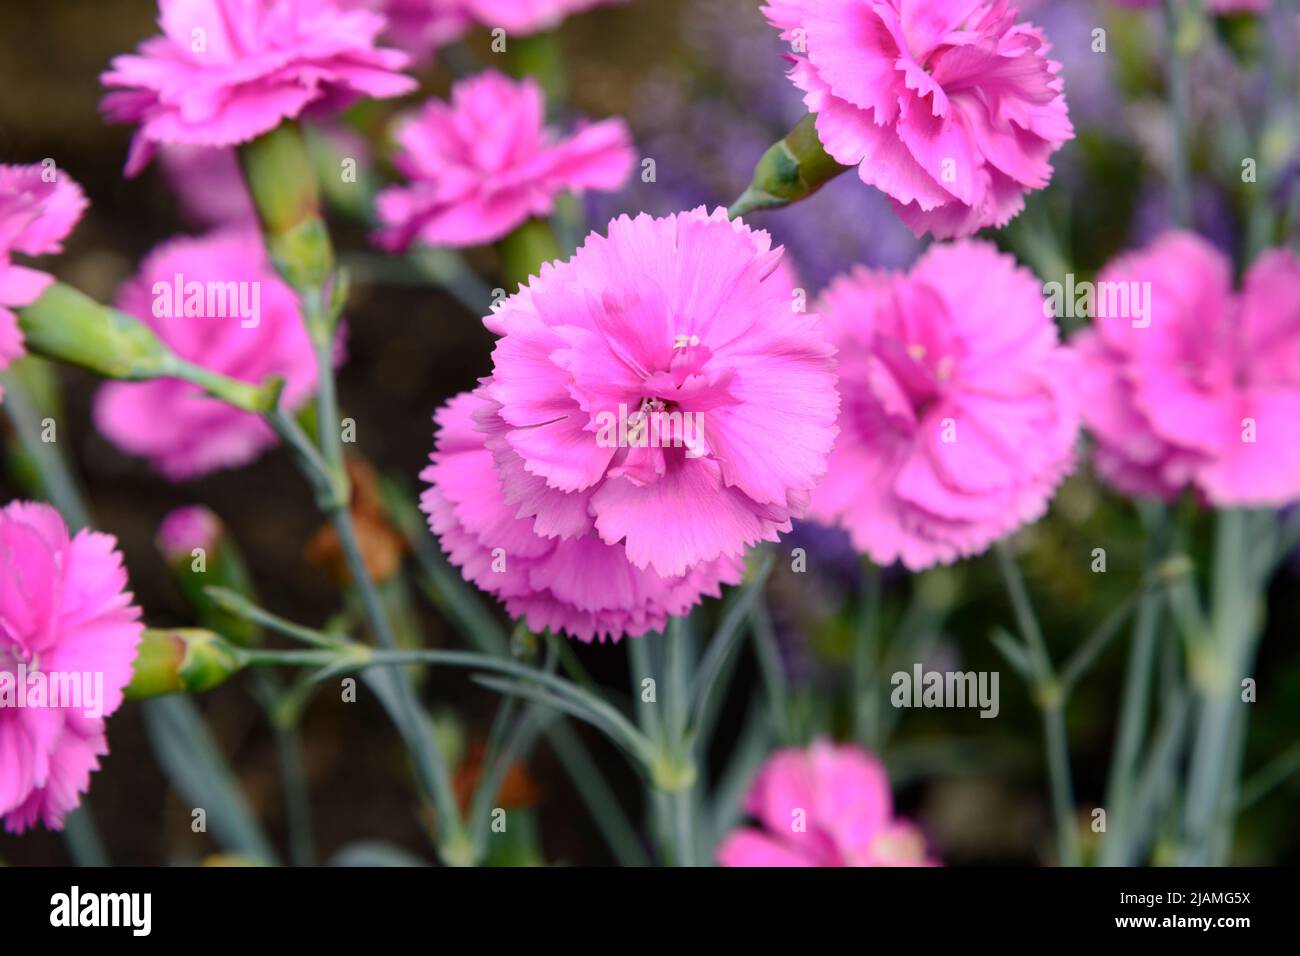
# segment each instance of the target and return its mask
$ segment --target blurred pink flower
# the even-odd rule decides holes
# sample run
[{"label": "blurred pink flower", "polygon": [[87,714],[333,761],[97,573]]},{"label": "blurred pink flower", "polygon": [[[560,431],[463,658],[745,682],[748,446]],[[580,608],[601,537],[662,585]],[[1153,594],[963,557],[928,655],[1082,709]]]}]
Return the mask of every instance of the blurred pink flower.
[{"label": "blurred pink flower", "polygon": [[644,215],[611,221],[607,238],[593,233],[569,262],[549,264],[484,321],[500,337],[484,393],[499,405],[499,432],[489,440],[505,483],[505,498],[524,517],[534,517],[538,535],[570,537],[594,530],[605,543],[622,547],[632,565],[670,577],[719,558],[736,558],[758,540],[773,540],[804,512],[834,439],[837,406],[833,354],[816,317],[801,311],[768,235],[701,208],[657,219]]},{"label": "blurred pink flower", "polygon": [[[133,604],[117,543],[111,536],[83,530],[73,537],[56,511],[45,504],[14,502],[0,510],[0,811],[8,831],[19,833],[41,820],[48,829],[61,829],[65,815],[77,806],[101,757],[109,752],[103,720],[120,706],[143,630],[139,608]],[[66,696],[74,686],[80,691],[80,701]]]},{"label": "blurred pink flower", "polygon": [[126,165],[126,175],[135,175],[148,163],[159,142],[226,147],[249,141],[307,110],[338,109],[363,96],[394,97],[415,90],[416,81],[398,72],[408,61],[404,53],[374,45],[385,19],[365,10],[344,11],[332,0],[159,0],[162,35],[141,42],[137,53],[117,56],[100,80],[109,90],[101,105],[108,121],[138,124]]},{"label": "blurred pink flower", "polygon": [[825,150],[839,163],[858,167],[859,178],[889,195],[899,216],[918,236],[928,232],[939,238],[969,235],[984,226],[1003,226],[1023,209],[1025,192],[1046,187],[1053,171],[1048,158],[1073,135],[1056,63],[1046,58],[1051,46],[1036,26],[1015,22],[1016,13],[1004,0],[936,0],[926,3],[897,0],[769,0],[763,11],[794,51],[791,79],[803,92]]},{"label": "blurred pink flower", "polygon": [[222,534],[222,525],[215,513],[205,506],[184,506],[173,510],[166,515],[159,528],[157,539],[159,549],[168,561],[189,560],[195,549],[212,550]]},{"label": "blurred pink flower", "polygon": [[988,242],[966,241],[932,246],[907,276],[859,269],[833,282],[818,304],[839,354],[842,401],[840,436],[830,459],[828,474],[813,494],[812,516],[847,528],[856,547],[882,566],[899,559],[913,570],[979,553],[1000,537],[1043,515],[1058,483],[1072,470],[1079,418],[1072,352],[1060,345],[1037,278]]},{"label": "blurred pink flower", "polygon": [[589,189],[614,190],[625,182],[635,161],[628,129],[620,118],[581,127],[571,137],[561,138],[543,126],[545,106],[541,88],[531,79],[516,81],[492,70],[455,84],[450,104],[434,99],[403,120],[395,133],[399,148],[393,163],[412,185],[386,188],[377,197],[377,214],[382,225],[375,238],[383,247],[399,251],[417,240],[430,245],[474,246],[500,239],[532,216],[548,216],[559,193]]},{"label": "blurred pink flower", "polygon": [[[286,383],[280,403],[289,412],[298,409],[316,391],[317,369],[294,292],[273,272],[256,229],[231,227],[196,238],[175,238],[156,248],[118,295],[117,306],[150,326],[179,357],[242,381],[259,384],[269,375],[282,375]],[[165,477],[177,481],[248,463],[277,441],[272,431],[260,418],[203,395],[197,387],[175,378],[141,382],[109,382],[96,395],[94,412],[98,429],[123,451],[146,457]]]},{"label": "blurred pink flower", "polygon": [[26,165],[0,165],[0,371],[24,354],[23,338],[14,309],[29,305],[37,300],[53,280],[49,274],[14,264],[11,257],[13,253],[38,256],[62,251],[62,242],[79,220],[88,203],[79,185],[59,169],[41,164]]},{"label": "blurred pink flower", "polygon": [[939,865],[926,854],[924,837],[914,825],[894,817],[889,783],[884,767],[876,758],[854,745],[836,745],[821,739],[806,750],[791,748],[776,751],[761,768],[746,798],[746,810],[762,827],[738,829],[725,838],[716,853],[719,864],[731,867],[863,867]]},{"label": "blurred pink flower", "polygon": [[612,639],[664,629],[669,615],[683,615],[705,595],[718,597],[722,583],[737,584],[743,576],[743,562],[730,557],[701,563],[681,575],[667,576],[631,565],[620,546],[603,543],[593,531],[561,538],[540,536],[529,519],[517,517],[518,505],[508,504],[485,433],[500,430],[499,407],[479,394],[463,393],[437,412],[437,448],[421,477],[431,485],[422,495],[421,504],[446,553],[467,579],[502,600],[513,617],[525,617],[532,631],[561,630],[582,641]]},{"label": "blurred pink flower", "polygon": [[1118,257],[1098,275],[1098,287],[1105,283],[1149,283],[1148,316],[1138,323],[1126,315],[1100,316],[1073,340],[1083,359],[1082,396],[1084,421],[1096,440],[1094,456],[1097,472],[1123,493],[1171,498],[1190,484],[1216,506],[1273,506],[1300,500],[1300,257],[1285,248],[1266,251],[1248,269],[1241,292],[1233,294],[1231,261],[1202,238],[1187,232],[1170,232],[1143,249]]}]

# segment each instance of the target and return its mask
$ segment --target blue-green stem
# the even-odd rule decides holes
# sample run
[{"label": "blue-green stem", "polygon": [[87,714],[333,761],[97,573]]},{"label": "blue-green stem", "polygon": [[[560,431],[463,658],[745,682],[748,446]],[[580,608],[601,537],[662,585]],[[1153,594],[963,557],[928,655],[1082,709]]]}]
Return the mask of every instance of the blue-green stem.
[{"label": "blue-green stem", "polygon": [[1048,759],[1050,787],[1055,820],[1059,861],[1063,866],[1078,866],[1080,862],[1080,849],[1074,813],[1074,802],[1064,710],[1064,698],[1047,650],[1046,644],[1016,559],[1005,542],[999,542],[995,550],[1020,633],[1034,667],[1034,696],[1042,714]]},{"label": "blue-green stem", "polygon": [[666,718],[661,722],[651,780],[660,833],[665,845],[665,858],[675,866],[694,866],[695,829],[694,810],[695,802],[696,768],[686,716],[690,709],[689,638],[686,621],[680,618],[673,618],[663,636],[665,665],[662,696]]},{"label": "blue-green stem", "polygon": [[[284,279],[298,294],[304,326],[314,350],[317,368],[317,456],[277,408],[267,414],[267,419],[285,440],[314,489],[319,504],[336,533],[373,637],[380,646],[391,651],[399,647],[377,588],[366,567],[350,512],[350,488],[344,464],[333,357],[337,323],[346,299],[347,276],[337,269],[328,229],[320,215],[320,193],[304,140],[296,126],[287,122],[239,149],[243,176],[257,208],[269,254]],[[399,668],[392,670],[391,715],[399,724],[416,768],[421,790],[437,812],[442,857],[460,862],[468,845],[447,766],[416,697],[408,675]]]},{"label": "blue-green stem", "polygon": [[257,675],[258,696],[272,728],[276,743],[288,830],[291,863],[295,866],[310,866],[315,864],[315,855],[309,787],[307,781],[298,726],[302,710],[294,706],[284,706],[287,702],[286,694],[273,674],[267,671],[259,671]]},{"label": "blue-green stem", "polygon": [[1240,787],[1237,808],[1237,812],[1243,812],[1265,797],[1276,787],[1300,771],[1300,742],[1297,742],[1245,781]]},{"label": "blue-green stem", "polygon": [[[414,496],[407,494],[396,482],[386,481],[381,486],[390,515],[401,530],[422,569],[426,593],[479,651],[497,657],[508,657],[508,641],[501,626],[438,551],[420,513],[410,504]],[[543,729],[549,744],[560,760],[615,858],[622,866],[646,866],[649,860],[636,832],[579,735],[567,721],[552,721]]]},{"label": "blue-green stem", "polygon": [[874,751],[880,747],[880,723],[878,719],[878,677],[882,593],[881,570],[873,561],[863,559],[863,583],[860,613],[853,654],[852,711],[855,738],[865,747]]},{"label": "blue-green stem", "polygon": [[1180,862],[1186,865],[1209,865],[1213,855],[1217,828],[1223,823],[1230,786],[1227,779],[1231,772],[1234,726],[1239,716],[1236,711],[1245,706],[1239,696],[1242,679],[1251,660],[1257,639],[1261,583],[1249,558],[1251,543],[1250,512],[1226,508],[1218,512],[1210,612],[1209,635],[1196,635],[1191,642],[1191,673],[1197,691],[1199,712],[1188,777]]},{"label": "blue-green stem", "polygon": [[1170,180],[1170,206],[1175,226],[1189,229],[1193,223],[1193,202],[1190,163],[1190,80],[1189,57],[1198,42],[1201,15],[1199,2],[1188,3],[1183,0],[1163,0],[1170,119],[1171,129]]},{"label": "blue-green stem", "polygon": [[763,601],[756,601],[751,612],[751,629],[760,671],[765,688],[767,700],[766,709],[768,719],[781,743],[787,745],[794,744],[789,709],[789,691],[774,627],[768,609]]},{"label": "blue-green stem", "polygon": [[[1101,864],[1111,866],[1132,865],[1135,838],[1133,814],[1136,808],[1137,766],[1143,737],[1146,729],[1156,645],[1162,616],[1163,594],[1148,591],[1141,597],[1136,616],[1124,683],[1116,746],[1112,757],[1107,786],[1108,829],[1101,851]],[[1148,530],[1148,564],[1160,559],[1164,546],[1165,510],[1160,506],[1146,523]]]},{"label": "blue-green stem", "polygon": [[[37,473],[44,493],[60,512],[73,531],[90,527],[93,521],[77,481],[69,467],[58,443],[41,441],[42,414],[26,385],[12,370],[0,374],[0,387],[5,395],[0,406],[12,424],[21,446],[29,458]],[[21,360],[26,363],[39,362],[35,357]]]}]

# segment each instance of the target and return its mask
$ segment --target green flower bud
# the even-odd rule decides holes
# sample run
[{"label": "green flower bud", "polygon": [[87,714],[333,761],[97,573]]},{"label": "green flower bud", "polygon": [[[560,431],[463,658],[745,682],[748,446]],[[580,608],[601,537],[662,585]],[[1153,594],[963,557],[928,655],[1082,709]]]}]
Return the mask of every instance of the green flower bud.
[{"label": "green flower bud", "polygon": [[50,285],[39,299],[18,313],[27,349],[34,353],[88,369],[108,378],[138,380],[159,377],[177,359],[150,328],[129,315],[102,305],[69,286],[57,282]]},{"label": "green flower bud", "polygon": [[133,678],[126,690],[126,697],[132,701],[174,693],[201,693],[220,685],[243,668],[244,662],[238,649],[213,632],[199,629],[145,630],[135,661]]},{"label": "green flower bud", "polygon": [[84,368],[108,378],[126,380],[179,378],[196,384],[214,397],[243,410],[258,414],[276,408],[284,382],[273,376],[260,386],[231,379],[183,360],[173,353],[148,326],[128,314],[98,303],[72,287],[57,282],[51,284],[37,301],[19,311],[19,320],[28,352]]},{"label": "green flower bud", "polygon": [[779,208],[809,197],[832,179],[851,168],[837,163],[823,149],[815,127],[815,115],[809,114],[783,139],[768,149],[758,162],[751,183],[742,195],[729,209],[729,215],[734,219],[758,209]]},{"label": "green flower bud", "polygon": [[260,219],[271,259],[285,281],[299,292],[324,288],[330,281],[334,267],[334,255],[329,235],[321,216],[321,200],[314,168],[300,130],[293,123],[283,123],[272,131],[240,147],[239,153],[246,183]]},{"label": "green flower bud", "polygon": [[159,529],[157,544],[171,570],[179,590],[194,612],[197,623],[240,646],[250,646],[259,642],[262,630],[247,618],[230,613],[219,605],[205,590],[210,586],[221,587],[253,599],[255,595],[249,571],[237,546],[217,516],[204,506],[194,506],[174,510],[167,515]]}]

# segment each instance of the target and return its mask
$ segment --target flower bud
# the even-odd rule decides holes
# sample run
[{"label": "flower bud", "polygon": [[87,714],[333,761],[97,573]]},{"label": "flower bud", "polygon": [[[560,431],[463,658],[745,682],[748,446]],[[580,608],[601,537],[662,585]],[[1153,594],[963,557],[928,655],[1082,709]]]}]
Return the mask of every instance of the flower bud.
[{"label": "flower bud", "polygon": [[126,690],[127,699],[138,700],[174,693],[201,693],[216,687],[241,670],[244,665],[238,649],[213,632],[199,629],[145,630],[135,662],[133,678]]},{"label": "flower bud", "polygon": [[298,126],[283,122],[272,131],[240,147],[239,154],[246,182],[260,219],[271,259],[286,282],[299,291],[325,288],[333,273],[334,259],[330,237],[320,214],[320,194],[312,162]]},{"label": "flower bud", "polygon": [[175,509],[165,517],[159,529],[157,544],[172,571],[179,590],[195,613],[195,621],[240,646],[249,646],[258,642],[261,628],[244,618],[230,613],[217,604],[205,590],[211,586],[221,587],[250,598],[255,597],[250,575],[241,554],[220,520],[211,510],[199,505]]},{"label": "flower bud", "polygon": [[109,378],[135,380],[158,377],[175,358],[151,329],[131,316],[100,304],[70,286],[55,282],[33,303],[18,312],[27,350],[53,359],[85,368]]},{"label": "flower bud", "polygon": [[729,209],[729,215],[734,219],[757,209],[778,208],[809,197],[832,179],[851,168],[835,162],[823,149],[815,127],[815,114],[808,114],[786,137],[769,148],[759,160],[750,184],[742,195]]},{"label": "flower bud", "polygon": [[212,396],[242,410],[257,414],[275,409],[284,383],[274,376],[258,386],[226,377],[181,359],[166,346],[149,327],[128,314],[99,303],[71,287],[55,281],[35,302],[17,312],[27,351],[55,360],[81,367],[108,378],[134,381],[177,377],[201,387]]}]

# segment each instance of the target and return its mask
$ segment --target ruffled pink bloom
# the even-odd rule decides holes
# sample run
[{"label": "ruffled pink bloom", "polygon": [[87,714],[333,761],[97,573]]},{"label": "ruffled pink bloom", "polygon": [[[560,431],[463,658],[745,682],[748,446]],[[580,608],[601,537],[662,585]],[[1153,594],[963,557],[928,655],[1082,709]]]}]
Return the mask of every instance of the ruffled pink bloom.
[{"label": "ruffled pink bloom", "polygon": [[1051,47],[1036,26],[1015,22],[1016,12],[1003,0],[935,0],[923,3],[906,0],[770,0],[763,12],[793,48],[791,79],[803,91],[825,151],[839,163],[858,167],[859,178],[889,195],[900,218],[918,235],[928,232],[939,238],[968,235],[985,226],[1003,226],[1023,209],[1025,192],[1046,187],[1053,171],[1048,158],[1073,134],[1058,73],[1061,66],[1046,57]]},{"label": "ruffled pink bloom", "polygon": [[1094,459],[1098,472],[1123,493],[1171,498],[1190,485],[1217,506],[1276,506],[1300,499],[1300,257],[1286,249],[1269,250],[1257,259],[1247,272],[1241,292],[1234,294],[1231,262],[1205,240],[1191,233],[1168,232],[1144,249],[1121,256],[1100,272],[1097,283],[1149,283],[1148,316],[1136,321],[1126,315],[1100,316],[1073,340],[1083,359],[1082,396],[1084,421],[1096,440]]},{"label": "ruffled pink bloom", "polygon": [[513,34],[526,35],[554,28],[566,17],[599,6],[624,2],[624,0],[464,0],[466,7],[477,21],[487,27],[500,27]]},{"label": "ruffled pink bloom", "polygon": [[746,797],[746,809],[762,828],[743,828],[727,836],[716,853],[719,864],[731,867],[844,867],[933,866],[939,863],[927,856],[924,837],[914,825],[894,817],[889,783],[884,767],[875,757],[857,747],[819,740],[806,750],[791,748],[778,751],[765,762]]},{"label": "ruffled pink bloom", "polygon": [[671,578],[717,558],[739,558],[748,546],[789,530],[791,518],[802,516],[834,439],[837,407],[833,354],[816,316],[801,312],[767,234],[702,208],[657,219],[644,215],[611,221],[607,238],[593,233],[570,261],[547,265],[484,321],[500,338],[494,352],[494,371],[483,392],[500,407],[495,444],[508,502],[544,536],[572,537],[594,531],[606,544],[621,546],[631,564]]},{"label": "ruffled pink bloom", "polygon": [[101,106],[108,121],[138,124],[125,171],[134,176],[149,162],[158,143],[228,146],[247,142],[308,110],[336,110],[363,96],[384,98],[402,95],[417,87],[414,80],[398,72],[408,60],[401,51],[376,47],[376,37],[386,24],[382,16],[363,10],[344,11],[332,0],[160,0],[160,27],[164,33],[141,43],[136,54],[118,55],[100,81],[114,92],[106,93]]},{"label": "ruffled pink bloom", "polygon": [[375,237],[383,247],[400,251],[416,240],[429,245],[471,246],[491,242],[504,236],[532,216],[548,216],[559,193],[617,189],[625,182],[635,161],[628,129],[622,120],[612,119],[580,127],[571,137],[562,138],[544,126],[544,95],[534,80],[515,81],[489,70],[454,85],[450,104],[435,99],[400,124],[395,137],[400,146],[393,163],[412,185],[384,189],[377,198],[377,211],[382,227]]},{"label": "ruffled pink bloom", "polygon": [[168,560],[189,559],[195,549],[212,550],[222,534],[222,525],[215,513],[205,506],[185,506],[173,510],[166,515],[159,528],[157,539],[159,549]]},{"label": "ruffled pink bloom", "polygon": [[828,475],[814,492],[812,516],[847,528],[856,547],[882,566],[899,559],[913,570],[982,552],[993,542],[1043,515],[1057,485],[1075,464],[1074,448],[1079,425],[1073,353],[1061,346],[1036,277],[987,242],[969,241],[931,247],[907,276],[859,269],[832,282],[819,305],[839,354],[842,404],[839,439],[831,456]]},{"label": "ruffled pink bloom", "polygon": [[[14,264],[12,253],[38,256],[62,251],[62,241],[77,223],[88,204],[80,186],[63,172],[35,165],[0,165],[0,371],[24,354],[23,337],[14,310],[29,305],[38,299],[53,280],[49,274]],[[45,179],[52,173],[55,181]]]},{"label": "ruffled pink bloom", "polygon": [[[252,227],[221,230],[202,237],[173,239],[155,249],[119,294],[117,306],[150,326],[179,357],[241,381],[259,384],[272,374],[285,378],[282,407],[293,412],[313,396],[318,378],[314,356],[293,291],[273,272],[258,234]],[[96,395],[95,418],[99,430],[123,451],[148,458],[154,467],[171,480],[181,480],[248,463],[277,441],[271,429],[259,417],[203,395],[198,387],[174,378],[137,383],[109,382]],[[179,299],[175,292],[178,280],[182,286]]]},{"label": "ruffled pink bloom", "polygon": [[[533,632],[549,628],[588,642],[663,630],[669,615],[683,615],[704,596],[719,597],[721,583],[737,584],[743,576],[743,562],[732,557],[703,562],[681,575],[666,576],[630,564],[621,546],[606,543],[592,530],[562,538],[541,536],[530,519],[516,516],[520,507],[508,502],[488,436],[502,434],[499,406],[477,393],[456,396],[437,413],[437,448],[421,477],[431,485],[422,495],[421,504],[446,553],[470,581],[504,601],[510,615],[525,618]],[[509,448],[496,440],[497,455],[510,455]]]},{"label": "ruffled pink bloom", "polygon": [[[65,815],[74,809],[108,748],[103,720],[121,705],[143,629],[139,607],[134,606],[115,538],[85,530],[72,537],[58,513],[45,504],[15,502],[0,510],[0,704],[0,813],[9,832],[21,832],[40,820],[50,829],[61,829]],[[80,700],[68,696],[75,684]]]}]

